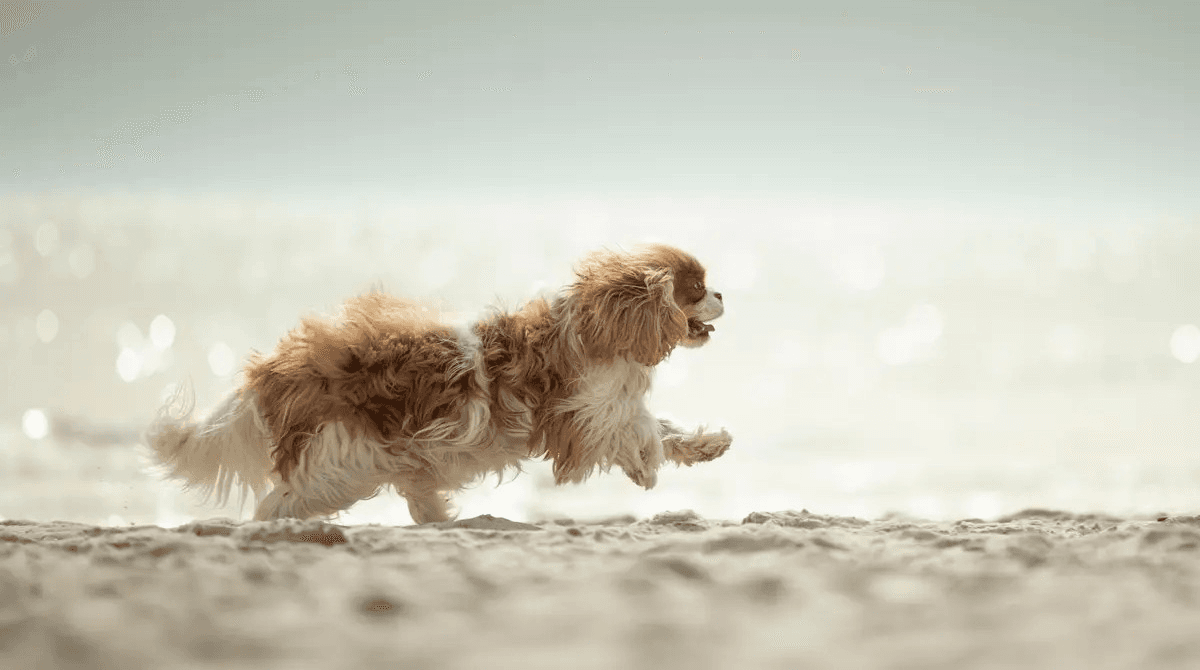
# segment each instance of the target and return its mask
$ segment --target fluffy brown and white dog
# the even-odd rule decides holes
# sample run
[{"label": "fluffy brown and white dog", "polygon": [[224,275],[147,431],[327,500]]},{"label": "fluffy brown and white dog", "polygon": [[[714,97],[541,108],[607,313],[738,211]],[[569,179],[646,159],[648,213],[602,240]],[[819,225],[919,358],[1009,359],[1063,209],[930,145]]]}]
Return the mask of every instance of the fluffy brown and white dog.
[{"label": "fluffy brown and white dog", "polygon": [[449,519],[449,494],[485,475],[518,466],[523,459],[542,457],[552,461],[556,483],[581,482],[594,472],[618,465],[636,484],[650,489],[664,461],[688,465],[720,457],[732,442],[728,432],[686,431],[651,414],[645,403],[654,368],[678,346],[697,347],[707,343],[714,328],[708,322],[724,314],[722,295],[705,285],[705,268],[692,256],[668,245],[653,245],[630,252],[597,252],[576,267],[577,278],[551,300],[535,299],[513,312],[498,311],[462,329],[446,325],[420,304],[376,292],[348,300],[337,318],[306,318],[267,355],[254,355],[244,369],[244,383],[205,419],[191,420],[191,401],[178,396],[164,408],[145,436],[153,457],[167,474],[226,500],[235,484],[258,499],[255,520],[334,514],[390,485],[404,497],[417,524]]}]

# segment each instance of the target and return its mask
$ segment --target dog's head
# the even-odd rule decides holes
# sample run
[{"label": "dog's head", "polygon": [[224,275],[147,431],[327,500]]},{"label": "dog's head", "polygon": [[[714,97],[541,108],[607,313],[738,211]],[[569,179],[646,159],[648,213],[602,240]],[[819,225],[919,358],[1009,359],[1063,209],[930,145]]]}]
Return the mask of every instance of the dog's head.
[{"label": "dog's head", "polygon": [[691,255],[668,245],[650,245],[631,252],[597,252],[586,258],[576,269],[577,280],[565,290],[565,297],[574,328],[587,358],[604,361],[623,355],[648,367],[660,363],[676,346],[697,347],[707,343],[714,328],[709,322],[722,315],[724,308],[721,294],[705,284],[705,268]]}]

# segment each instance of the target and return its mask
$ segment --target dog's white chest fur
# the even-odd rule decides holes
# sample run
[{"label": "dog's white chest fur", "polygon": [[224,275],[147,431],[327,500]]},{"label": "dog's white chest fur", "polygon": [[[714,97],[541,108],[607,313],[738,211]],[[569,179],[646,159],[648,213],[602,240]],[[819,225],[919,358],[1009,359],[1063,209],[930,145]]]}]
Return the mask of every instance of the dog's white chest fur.
[{"label": "dog's white chest fur", "polygon": [[580,378],[572,395],[564,404],[564,409],[574,412],[581,436],[582,462],[596,464],[603,470],[618,464],[640,485],[651,487],[655,481],[654,473],[663,461],[662,446],[654,419],[646,405],[645,398],[651,386],[652,372],[650,368],[628,359],[619,358],[610,363],[591,366]]}]

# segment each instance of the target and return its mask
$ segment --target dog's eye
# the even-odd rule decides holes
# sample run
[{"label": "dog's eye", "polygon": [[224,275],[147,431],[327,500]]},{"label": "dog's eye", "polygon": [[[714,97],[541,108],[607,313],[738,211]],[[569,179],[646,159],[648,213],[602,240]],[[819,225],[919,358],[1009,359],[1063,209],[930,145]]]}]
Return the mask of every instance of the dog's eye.
[{"label": "dog's eye", "polygon": [[703,282],[698,281],[694,284],[693,288],[697,290],[701,290],[705,287],[704,286]]}]

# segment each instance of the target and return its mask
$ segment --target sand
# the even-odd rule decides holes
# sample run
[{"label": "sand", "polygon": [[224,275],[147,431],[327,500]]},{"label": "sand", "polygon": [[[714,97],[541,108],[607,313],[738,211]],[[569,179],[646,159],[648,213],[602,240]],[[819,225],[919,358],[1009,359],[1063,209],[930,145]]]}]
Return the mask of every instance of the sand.
[{"label": "sand", "polygon": [[487,516],[421,527],[351,526],[312,521],[244,522],[216,519],[167,528],[152,526],[105,527],[63,522],[0,521],[0,668],[666,668],[1195,668],[1200,664],[1200,562],[1200,516],[1134,520],[1030,509],[995,521],[926,522],[894,516],[872,521],[799,512],[753,513],[741,521],[711,521],[688,511],[593,522],[561,520],[530,524]]}]

